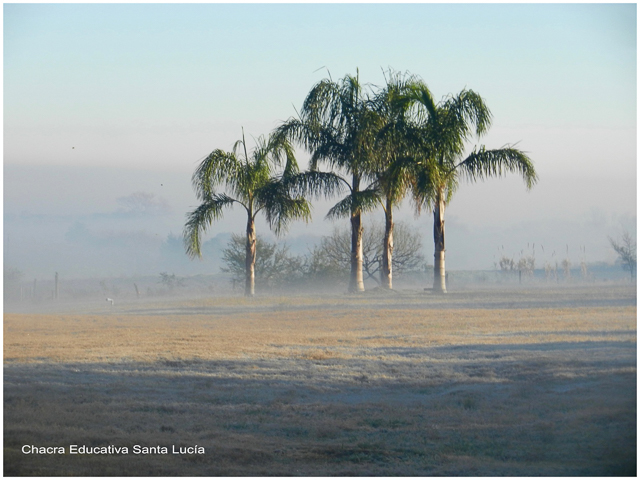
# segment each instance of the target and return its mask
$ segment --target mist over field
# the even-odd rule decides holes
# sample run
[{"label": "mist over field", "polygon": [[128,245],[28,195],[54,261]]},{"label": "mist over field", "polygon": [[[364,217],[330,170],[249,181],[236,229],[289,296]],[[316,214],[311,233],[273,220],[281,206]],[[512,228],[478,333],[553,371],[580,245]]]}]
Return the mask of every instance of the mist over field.
[{"label": "mist over field", "polygon": [[[220,273],[221,253],[232,233],[242,234],[245,227],[240,211],[231,212],[213,226],[206,236],[202,260],[188,260],[181,242],[186,212],[197,204],[191,185],[189,169],[164,170],[128,169],[120,167],[46,166],[35,167],[8,164],[4,168],[4,265],[21,270],[27,279],[52,277],[56,271],[64,278],[154,275],[164,272],[187,275]],[[449,208],[447,220],[447,267],[454,270],[493,270],[502,252],[516,258],[535,243],[539,267],[555,253],[565,259],[567,246],[572,263],[579,264],[584,246],[588,263],[601,262],[612,264],[616,258],[607,237],[618,237],[624,229],[635,232],[635,177],[628,175],[606,181],[594,178],[541,176],[540,184],[527,193],[518,178],[497,179],[477,184],[463,184]],[[289,246],[293,253],[304,254],[335,228],[345,228],[349,222],[323,220],[332,203],[328,201],[314,202],[313,223],[293,222],[290,232],[277,239],[260,218],[257,234]],[[407,198],[395,217],[415,227],[422,234],[424,257],[433,265],[432,215],[427,212],[416,218],[411,203]],[[365,216],[365,226],[385,221],[381,210]],[[608,186],[611,195],[595,197],[592,193]],[[143,192],[147,202],[132,202],[132,197]],[[511,198],[517,206],[504,202],[503,198]]]}]

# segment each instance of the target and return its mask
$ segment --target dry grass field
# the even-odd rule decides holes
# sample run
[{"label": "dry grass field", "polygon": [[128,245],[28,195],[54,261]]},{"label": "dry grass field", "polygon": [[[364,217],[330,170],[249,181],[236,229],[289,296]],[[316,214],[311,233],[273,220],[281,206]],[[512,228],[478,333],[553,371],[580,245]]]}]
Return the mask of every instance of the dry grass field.
[{"label": "dry grass field", "polygon": [[[593,286],[555,289],[503,290],[491,289],[452,293],[442,298],[424,292],[368,293],[359,296],[196,299],[114,305],[59,306],[49,312],[4,313],[4,474],[10,476],[291,476],[432,476],[595,476],[636,474],[636,289],[630,286]],[[133,454],[132,446],[203,446],[206,453]],[[129,454],[69,454],[69,445],[129,447]],[[65,454],[23,454],[22,445],[65,446]]]}]

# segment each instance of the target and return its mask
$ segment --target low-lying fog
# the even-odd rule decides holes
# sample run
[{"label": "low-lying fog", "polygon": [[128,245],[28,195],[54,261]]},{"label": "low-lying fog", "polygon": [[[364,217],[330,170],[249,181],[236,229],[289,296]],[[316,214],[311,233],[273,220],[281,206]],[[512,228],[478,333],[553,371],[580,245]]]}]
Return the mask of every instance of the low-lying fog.
[{"label": "low-lying fog", "polygon": [[[245,226],[244,212],[238,208],[227,211],[223,220],[214,225],[204,239],[202,260],[191,260],[185,255],[181,240],[185,213],[197,205],[190,183],[191,168],[173,171],[96,167],[26,166],[4,165],[4,266],[22,271],[24,281],[53,279],[55,271],[63,278],[94,278],[148,275],[156,276],[161,272],[182,276],[220,273],[222,248],[227,247],[232,233],[242,234]],[[534,253],[537,268],[568,258],[575,268],[581,264],[614,263],[616,256],[607,237],[619,238],[624,230],[635,232],[635,178],[599,179],[546,177],[528,193],[519,178],[504,178],[477,184],[462,184],[446,213],[447,270],[495,270],[501,256],[517,259]],[[278,242],[287,244],[292,255],[304,255],[335,228],[347,228],[348,222],[323,220],[331,201],[315,201],[313,223],[296,222]],[[396,215],[396,220],[415,228],[422,236],[422,253],[427,263],[433,264],[432,216],[427,212],[416,218],[408,198]],[[258,234],[271,241],[276,239],[261,217],[258,223]],[[366,215],[365,228],[383,220],[382,210]],[[609,194],[597,197],[591,193],[604,190]]]}]

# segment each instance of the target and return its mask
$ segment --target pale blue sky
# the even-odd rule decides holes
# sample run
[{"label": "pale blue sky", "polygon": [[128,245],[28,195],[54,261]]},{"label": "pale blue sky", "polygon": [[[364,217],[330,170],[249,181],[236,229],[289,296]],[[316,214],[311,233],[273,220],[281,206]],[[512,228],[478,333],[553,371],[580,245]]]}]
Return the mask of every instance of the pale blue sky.
[{"label": "pale blue sky", "polygon": [[[196,202],[188,181],[197,161],[215,148],[230,149],[244,128],[249,136],[266,134],[296,112],[311,87],[330,73],[336,79],[359,70],[362,82],[383,83],[382,69],[390,67],[422,76],[437,98],[469,88],[481,93],[494,114],[493,128],[481,142],[492,148],[515,142],[533,158],[542,181],[528,194],[517,177],[462,187],[449,208],[449,218],[463,223],[500,225],[526,218],[572,218],[598,210],[610,217],[636,215],[637,12],[635,4],[4,4],[4,167],[43,165],[79,167],[59,202],[44,177],[13,176],[5,167],[5,212],[87,212],[113,209],[116,198],[131,193],[131,182],[139,178],[140,190],[152,191],[145,181],[145,170],[168,171],[175,185],[153,192],[168,199],[179,217]],[[86,172],[93,167],[125,168],[132,172],[126,185],[104,184]],[[323,209],[318,207],[313,224],[326,228]],[[229,218],[219,228],[232,231],[239,227]],[[293,233],[309,227],[294,226]],[[87,184],[95,186],[87,196]],[[430,225],[429,216],[419,221]],[[178,220],[173,233],[181,231]]]},{"label": "pale blue sky", "polygon": [[[363,82],[383,83],[381,69],[390,67],[420,75],[439,97],[469,87],[483,94],[495,114],[495,127],[636,127],[636,6],[632,4],[435,5],[431,4],[249,4],[4,4],[4,38],[5,162],[74,162],[144,164],[158,161],[169,166],[181,159],[157,159],[155,146],[138,142],[123,152],[114,147],[80,160],[71,158],[62,140],[81,142],[83,137],[110,139],[142,134],[162,144],[164,139],[180,147],[168,151],[197,157],[216,146],[232,145],[242,124],[254,135],[266,134],[277,122],[293,114],[313,84],[327,75],[324,65],[336,79],[359,68]],[[190,135],[204,134],[207,143],[189,148]],[[62,141],[58,144],[32,140],[51,133]]]}]

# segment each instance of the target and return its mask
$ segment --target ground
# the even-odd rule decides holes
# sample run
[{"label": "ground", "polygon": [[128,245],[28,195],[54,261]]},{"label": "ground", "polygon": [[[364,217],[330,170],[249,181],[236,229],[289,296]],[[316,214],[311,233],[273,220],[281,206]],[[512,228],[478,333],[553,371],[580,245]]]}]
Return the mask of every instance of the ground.
[{"label": "ground", "polygon": [[[60,305],[30,313],[4,313],[4,475],[70,476],[81,475],[193,476],[334,475],[363,476],[500,476],[592,476],[636,474],[636,286],[596,285],[588,286],[519,289],[477,288],[441,296],[419,291],[369,292],[361,295],[193,299],[148,303],[143,300],[121,305]],[[133,445],[177,448],[199,445],[206,453],[133,454]],[[69,445],[129,447],[129,454],[69,454]],[[23,454],[23,445],[66,447],[65,455]]]}]

